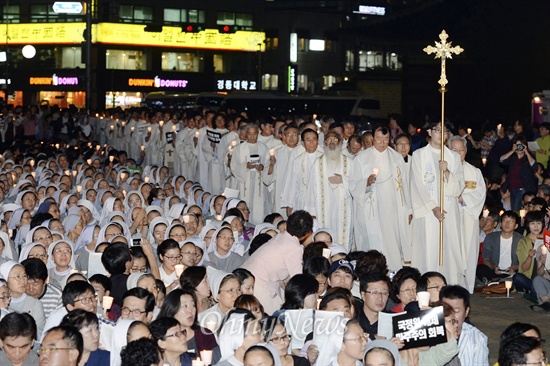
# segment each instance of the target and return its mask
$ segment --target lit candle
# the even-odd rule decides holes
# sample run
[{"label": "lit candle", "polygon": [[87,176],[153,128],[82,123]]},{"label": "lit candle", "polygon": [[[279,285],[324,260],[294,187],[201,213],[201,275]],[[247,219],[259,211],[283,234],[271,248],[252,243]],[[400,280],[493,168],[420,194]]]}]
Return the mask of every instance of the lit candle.
[{"label": "lit candle", "polygon": [[468,134],[471,134],[472,130],[471,128],[468,128],[467,131]]},{"label": "lit candle", "polygon": [[98,150],[98,152],[101,148],[102,147],[98,144],[97,146],[96,144],[96,150]]},{"label": "lit candle", "polygon": [[96,119],[99,115],[97,112],[95,116],[96,116]]},{"label": "lit candle", "polygon": [[110,128],[112,130],[114,130],[114,125],[111,125]]},{"label": "lit candle", "polygon": [[231,146],[235,147],[237,145],[237,141],[232,141],[231,144]]},{"label": "lit candle", "polygon": [[274,149],[270,149],[269,151],[269,155],[272,156],[276,155],[275,154],[275,153]]},{"label": "lit candle", "polygon": [[121,123],[122,127],[125,127],[125,121],[122,121]]},{"label": "lit candle", "polygon": [[135,127],[133,125],[131,128],[131,132],[134,132]]},{"label": "lit candle", "polygon": [[[4,158],[3,157],[2,153],[1,155],[0,153],[0,159]],[[43,143],[43,142],[42,141],[42,143]]]},{"label": "lit candle", "polygon": [[165,122],[161,120],[160,122],[159,120],[159,126],[162,127],[164,123]]},{"label": "lit candle", "polygon": [[216,215],[216,220],[221,221],[223,220],[223,216],[221,215]]},{"label": "lit candle", "polygon": [[147,129],[149,133],[150,132],[152,131],[152,127],[148,127]]},{"label": "lit candle", "polygon": [[[34,161],[32,158],[29,162],[29,163],[31,166],[32,167],[33,167],[35,162]],[[0,155],[0,160],[2,157],[2,155]]]},{"label": "lit candle", "polygon": [[172,127],[172,131],[175,132],[176,132],[177,128],[174,124]]},{"label": "lit candle", "polygon": [[487,158],[482,158],[482,162],[483,166],[485,166],[487,162]]},{"label": "lit candle", "polygon": [[106,311],[110,309],[113,303],[114,299],[113,297],[109,296],[103,296],[102,302],[102,306],[104,309]]},{"label": "lit candle", "polygon": [[81,186],[83,185],[77,185],[77,192],[80,193],[81,193],[83,187]]},{"label": "lit candle", "polygon": [[200,134],[199,130],[198,132],[197,130],[195,133],[195,138],[198,138]]},{"label": "lit candle", "polygon": [[180,277],[184,269],[184,266],[182,264],[179,264],[175,265],[175,271],[178,278]]},{"label": "lit candle", "polygon": [[317,299],[316,302],[316,309],[319,310],[322,299]]},{"label": "lit candle", "polygon": [[143,145],[141,145],[141,151],[144,151],[145,150],[145,146]]},{"label": "lit candle", "polygon": [[373,173],[376,177],[379,172],[379,169],[377,168],[373,168],[372,171],[372,175]]},{"label": "lit candle", "polygon": [[64,173],[64,175],[70,175],[70,171],[69,170],[65,170]]},{"label": "lit candle", "polygon": [[547,255],[548,251],[547,247],[544,245],[543,244],[540,248],[541,255]]},{"label": "lit candle", "polygon": [[149,183],[150,182],[150,178],[149,177],[145,177],[144,180],[144,182]]},{"label": "lit candle", "polygon": [[90,165],[92,164],[92,160],[91,159],[87,159],[87,164]]},{"label": "lit candle", "polygon": [[509,297],[510,290],[512,287],[512,280],[507,280],[505,281],[505,285],[507,292],[507,297]]},{"label": "lit candle", "polygon": [[330,259],[331,254],[331,250],[327,248],[323,248],[322,252],[322,256],[328,259]]},{"label": "lit candle", "polygon": [[502,216],[503,215],[505,211],[504,210],[500,210],[499,212],[499,216]]},{"label": "lit candle", "polygon": [[126,173],[121,173],[121,177],[120,175],[121,180],[124,180],[126,177]]},{"label": "lit candle", "polygon": [[59,149],[60,145],[58,144],[55,145],[56,149]]},{"label": "lit candle", "polygon": [[526,214],[526,210],[524,209],[520,209],[520,217],[523,218],[524,218]]},{"label": "lit candle", "polygon": [[488,217],[490,212],[489,209],[484,209],[483,212],[483,218],[487,218]]},{"label": "lit candle", "polygon": [[502,128],[502,124],[498,124],[497,127],[497,132],[499,133]]},{"label": "lit candle", "polygon": [[109,157],[109,161],[112,162],[114,161],[114,156],[112,155],[110,156]]},{"label": "lit candle", "polygon": [[8,234],[10,238],[13,236],[13,229],[8,229]]},{"label": "lit candle", "polygon": [[31,172],[31,175],[34,177],[32,178],[36,178],[36,173],[35,172]]},{"label": "lit candle", "polygon": [[200,351],[200,357],[203,362],[207,365],[210,365],[212,362],[212,350],[202,350],[204,351]]},{"label": "lit candle", "polygon": [[73,177],[76,177],[77,173],[76,169],[75,171],[74,169],[72,172]]},{"label": "lit candle", "polygon": [[233,147],[229,146],[228,151],[229,155],[232,155],[232,148]]}]

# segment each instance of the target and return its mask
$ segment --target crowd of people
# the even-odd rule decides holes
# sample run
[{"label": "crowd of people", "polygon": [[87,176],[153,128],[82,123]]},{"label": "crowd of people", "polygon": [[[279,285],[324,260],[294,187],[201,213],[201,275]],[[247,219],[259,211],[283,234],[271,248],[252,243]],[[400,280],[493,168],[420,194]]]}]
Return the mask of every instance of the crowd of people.
[{"label": "crowd of people", "polygon": [[[545,239],[550,182],[546,169],[550,152],[550,124],[544,124],[530,137],[518,120],[513,130],[487,123],[482,129],[483,138],[477,142],[469,128],[436,121],[421,126],[411,123],[405,126],[396,115],[364,131],[350,119],[307,116],[253,117],[233,111],[168,112],[117,109],[89,115],[37,106],[3,110],[1,127],[4,149],[0,158],[0,226],[0,365],[222,365],[346,366],[351,365],[489,365],[488,338],[469,321],[471,293],[495,280],[512,280],[515,289],[533,302],[534,312],[550,312],[550,277]],[[444,313],[443,341],[430,347],[407,347],[404,339],[380,335],[379,314],[423,311],[441,307]],[[515,322],[503,332],[498,359],[500,365],[545,364],[538,327]],[[297,318],[314,310],[317,318],[330,319],[337,325],[322,335],[316,322],[302,337],[294,325]],[[429,293],[429,303],[420,306],[417,292]],[[440,254],[440,223],[443,229],[443,250]],[[444,198],[440,201],[440,184],[444,184]]]}]

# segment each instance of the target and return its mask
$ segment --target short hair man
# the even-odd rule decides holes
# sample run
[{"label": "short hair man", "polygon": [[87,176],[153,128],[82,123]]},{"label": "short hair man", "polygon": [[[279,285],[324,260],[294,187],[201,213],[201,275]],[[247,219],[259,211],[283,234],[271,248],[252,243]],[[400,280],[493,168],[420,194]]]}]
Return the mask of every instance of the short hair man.
[{"label": "short hair man", "polygon": [[333,263],[329,269],[328,284],[331,288],[340,287],[350,290],[353,286],[354,272],[354,268],[353,264],[346,260],[342,259]]},{"label": "short hair man", "polygon": [[455,336],[458,340],[460,365],[488,365],[488,358],[489,352],[487,344],[488,338],[480,331],[475,327],[465,321],[469,314],[470,310],[470,294],[466,288],[456,285],[443,287],[440,293],[440,299],[452,307],[454,311],[454,317],[458,322]]},{"label": "short hair man", "polygon": [[83,350],[83,339],[81,333],[75,327],[69,326],[57,326],[46,332],[38,351],[40,358],[40,366],[56,366],[60,365],[67,366],[75,366],[79,363]]},{"label": "short hair man", "polygon": [[26,288],[26,294],[40,300],[44,308],[44,313],[46,318],[49,318],[49,316],[61,303],[62,291],[54,285],[45,283],[48,276],[47,268],[42,260],[35,258],[30,258],[23,261],[22,264],[25,268],[25,271],[28,277]]},{"label": "short hair man", "polygon": [[36,324],[32,316],[26,313],[9,313],[0,322],[0,346],[3,350],[0,354],[0,365],[19,365],[26,366],[37,365],[39,361],[37,353],[32,349],[37,336],[37,329]]},{"label": "short hair man", "polygon": [[365,275],[360,278],[360,291],[363,302],[363,307],[358,310],[358,321],[365,332],[369,334],[369,338],[373,340],[378,332],[378,319],[379,313],[385,309],[389,298],[389,280],[387,276],[379,272],[372,272]]},{"label": "short hair man", "polygon": [[147,324],[151,322],[155,305],[155,299],[153,294],[142,288],[136,287],[127,291],[123,296],[123,302],[121,310],[121,319],[132,319],[140,321]]},{"label": "short hair man", "polygon": [[501,231],[488,234],[485,238],[482,251],[483,263],[477,266],[476,275],[479,279],[485,282],[494,278],[500,278],[507,277],[514,274],[519,269],[519,260],[516,253],[517,247],[522,235],[514,231],[517,228],[519,219],[517,214],[512,211],[505,211],[501,217]]},{"label": "short hair man", "polygon": [[541,340],[535,337],[520,336],[514,337],[504,340],[500,346],[498,358],[498,365],[503,366],[538,365],[545,365],[546,363]]}]

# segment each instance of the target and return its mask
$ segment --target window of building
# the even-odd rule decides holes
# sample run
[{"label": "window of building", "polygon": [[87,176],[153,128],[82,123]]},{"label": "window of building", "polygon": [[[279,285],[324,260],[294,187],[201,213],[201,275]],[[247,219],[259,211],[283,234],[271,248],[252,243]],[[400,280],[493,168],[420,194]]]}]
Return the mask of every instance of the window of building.
[{"label": "window of building", "polygon": [[20,21],[20,6],[18,5],[4,5],[2,8],[2,22],[5,23],[19,23]]},{"label": "window of building", "polygon": [[397,54],[392,52],[374,51],[359,51],[358,57],[359,65],[359,71],[363,72],[370,70],[381,69],[400,70],[402,69],[402,65]]},{"label": "window of building", "polygon": [[328,90],[336,81],[336,77],[331,75],[327,75],[329,76],[323,76],[324,85],[323,86],[323,90]]},{"label": "window of building", "polygon": [[117,107],[139,107],[143,99],[143,94],[139,92],[128,92],[112,91],[108,91],[105,95],[105,103],[106,107],[116,108]]},{"label": "window of building", "polygon": [[218,12],[217,17],[217,25],[222,25],[237,26],[241,29],[246,30],[253,30],[253,15],[249,13],[244,13],[222,12]]},{"label": "window of building", "polygon": [[198,55],[194,53],[185,53],[167,52],[163,52],[161,58],[162,56],[162,70],[180,71],[191,72],[202,72],[204,68],[204,58],[202,55]]},{"label": "window of building", "polygon": [[265,74],[263,75],[262,76],[262,90],[277,90],[278,88],[278,75],[276,74]]},{"label": "window of building", "polygon": [[61,20],[59,14],[54,12],[52,5],[40,4],[42,5],[31,5],[31,22],[37,23],[48,22],[57,22]]},{"label": "window of building", "polygon": [[279,41],[278,37],[273,37],[275,38],[266,38],[265,42],[266,46],[266,50],[270,50],[274,51],[278,49],[278,45]]},{"label": "window of building", "polygon": [[308,76],[305,74],[298,74],[298,91],[307,91],[308,89]]},{"label": "window of building", "polygon": [[106,68],[109,69],[134,70],[148,70],[148,59],[146,53],[142,51],[134,50],[107,50],[106,55]]},{"label": "window of building", "polygon": [[58,52],[58,56],[56,62],[57,68],[74,68],[78,67],[81,68],[85,68],[86,66],[85,64],[81,63],[82,53],[81,47],[63,47],[55,50],[59,51]]},{"label": "window of building", "polygon": [[153,8],[144,6],[124,5],[120,5],[119,10],[119,14],[120,20],[124,22],[139,23],[143,23],[147,22],[152,21],[153,17]]},{"label": "window of building", "polygon": [[307,40],[305,38],[299,38],[298,41],[298,51],[303,52],[307,51],[306,50],[306,48]]},{"label": "window of building", "polygon": [[205,11],[201,10],[191,9],[186,9],[164,8],[164,21],[167,23],[205,23]]},{"label": "window of building", "polygon": [[402,69],[402,65],[397,54],[392,52],[391,53],[387,53],[386,59],[387,63],[386,65],[389,69],[394,70],[400,70]]}]

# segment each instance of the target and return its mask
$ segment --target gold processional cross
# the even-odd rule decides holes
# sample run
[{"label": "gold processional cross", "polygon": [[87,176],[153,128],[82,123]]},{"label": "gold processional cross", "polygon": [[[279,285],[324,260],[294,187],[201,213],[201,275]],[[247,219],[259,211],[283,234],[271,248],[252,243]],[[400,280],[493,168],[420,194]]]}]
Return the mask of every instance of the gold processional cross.
[{"label": "gold processional cross", "polygon": [[[441,71],[440,78],[438,82],[440,86],[441,100],[441,161],[444,161],[445,126],[444,122],[445,118],[445,114],[444,110],[445,106],[445,100],[444,96],[446,91],[446,86],[448,82],[446,75],[446,58],[452,59],[452,55],[454,54],[458,55],[464,51],[463,47],[457,46],[451,47],[452,42],[447,42],[448,35],[444,29],[439,35],[440,42],[435,41],[435,46],[428,46],[423,49],[428,55],[434,53],[436,59],[441,58]],[[443,266],[443,220],[440,220],[439,256],[439,266]],[[440,207],[442,214],[444,211],[444,172],[440,171]]]}]

